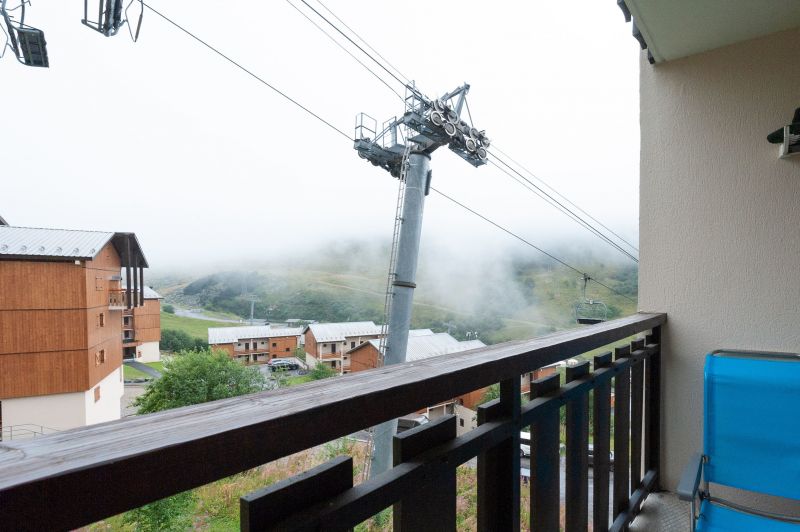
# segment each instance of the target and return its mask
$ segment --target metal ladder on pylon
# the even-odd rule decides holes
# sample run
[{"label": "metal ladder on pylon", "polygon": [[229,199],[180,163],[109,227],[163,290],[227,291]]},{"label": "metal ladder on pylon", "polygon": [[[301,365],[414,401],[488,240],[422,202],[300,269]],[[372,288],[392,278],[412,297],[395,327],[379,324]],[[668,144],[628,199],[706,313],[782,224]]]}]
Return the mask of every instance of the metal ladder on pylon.
[{"label": "metal ladder on pylon", "polygon": [[[384,307],[384,322],[382,326],[382,332],[379,344],[379,352],[378,367],[383,366],[386,349],[386,344],[388,332],[388,321],[391,314],[393,295],[393,281],[395,280],[400,230],[403,220],[402,216],[405,197],[406,179],[409,156],[412,148],[410,141],[405,147],[401,163],[401,174],[399,180],[394,228],[391,248]],[[369,436],[368,449],[366,456],[364,470],[362,478],[367,481],[370,477],[370,471],[374,447],[374,437],[373,430],[371,427],[368,432]]]},{"label": "metal ladder on pylon", "polygon": [[409,157],[412,147],[409,141],[404,150],[401,165],[401,172],[399,180],[395,218],[390,259],[385,296],[384,311],[384,320],[381,337],[379,345],[379,356],[378,367],[382,366],[386,353],[386,346],[388,331],[388,323],[391,313],[393,298],[393,282],[396,276],[396,268],[398,252],[400,231],[403,220],[402,216],[405,197],[406,179],[409,163]]}]

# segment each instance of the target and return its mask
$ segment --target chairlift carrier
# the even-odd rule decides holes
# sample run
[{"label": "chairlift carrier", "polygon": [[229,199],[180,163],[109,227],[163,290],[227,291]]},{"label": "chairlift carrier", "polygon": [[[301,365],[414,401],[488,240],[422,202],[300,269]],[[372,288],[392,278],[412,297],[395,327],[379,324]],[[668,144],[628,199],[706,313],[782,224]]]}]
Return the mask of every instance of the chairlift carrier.
[{"label": "chairlift carrier", "polygon": [[128,12],[131,6],[136,0],[130,0],[127,6],[124,6],[124,0],[97,0],[97,20],[89,20],[89,4],[90,0],[84,0],[84,17],[81,22],[88,27],[108,37],[116,35],[123,26],[128,23],[130,33],[133,41],[137,42],[141,26],[143,16],[144,8],[143,0],[138,0],[141,9],[139,14],[136,28],[134,32],[129,23]]},{"label": "chairlift carrier", "polygon": [[[23,23],[25,19],[26,5],[30,5],[30,0],[22,0],[18,6],[10,9],[7,6],[7,0],[0,0],[0,11],[7,30],[3,30],[9,40],[3,48],[7,46],[13,51],[18,61],[26,66],[41,67],[49,67],[49,61],[46,47],[46,43],[43,31]],[[19,20],[15,20],[9,12],[20,10]],[[0,53],[0,58],[4,54]]]},{"label": "chairlift carrier", "polygon": [[592,278],[585,274],[579,280],[583,281],[582,292],[582,300],[576,303],[574,310],[576,322],[582,325],[589,325],[601,323],[607,320],[608,310],[606,305],[602,302],[598,300],[594,300],[586,297],[586,289],[588,283]]}]

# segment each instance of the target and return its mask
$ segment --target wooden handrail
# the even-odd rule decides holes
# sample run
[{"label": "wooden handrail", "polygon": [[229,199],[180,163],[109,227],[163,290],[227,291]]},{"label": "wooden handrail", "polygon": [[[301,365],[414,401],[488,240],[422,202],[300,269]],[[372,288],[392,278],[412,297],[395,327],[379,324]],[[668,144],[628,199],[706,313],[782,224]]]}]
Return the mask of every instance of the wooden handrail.
[{"label": "wooden handrail", "polygon": [[75,528],[173,494],[208,483],[334,439],[378,423],[498,382],[518,380],[519,375],[663,325],[665,314],[641,313],[617,320],[524,341],[512,342],[366,371],[295,387],[207,403],[76,429],[26,442],[12,442],[0,445],[0,522],[13,523],[20,529],[58,529]]}]

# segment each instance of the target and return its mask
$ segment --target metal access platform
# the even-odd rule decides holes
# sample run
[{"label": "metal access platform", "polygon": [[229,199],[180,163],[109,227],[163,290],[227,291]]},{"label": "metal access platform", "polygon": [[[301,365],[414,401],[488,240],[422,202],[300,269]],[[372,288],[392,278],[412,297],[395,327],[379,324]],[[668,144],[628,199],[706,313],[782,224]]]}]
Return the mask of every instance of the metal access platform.
[{"label": "metal access platform", "polygon": [[444,145],[466,161],[476,167],[486,164],[490,142],[484,133],[473,126],[466,98],[470,86],[465,84],[435,100],[429,99],[412,85],[406,85],[405,112],[401,117],[386,121],[379,131],[375,119],[364,113],[357,115],[356,119],[354,147],[361,157],[386,170],[394,177],[400,178],[404,151],[407,144],[411,144],[414,152],[429,153]]}]

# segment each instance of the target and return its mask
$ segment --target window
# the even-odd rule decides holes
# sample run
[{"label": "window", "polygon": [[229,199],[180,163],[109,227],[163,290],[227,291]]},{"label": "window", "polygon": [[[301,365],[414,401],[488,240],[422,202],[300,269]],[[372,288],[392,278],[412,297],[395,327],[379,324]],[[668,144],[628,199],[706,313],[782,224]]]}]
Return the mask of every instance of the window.
[{"label": "window", "polygon": [[103,278],[101,277],[96,277],[96,289],[97,291],[101,291],[104,289],[103,284]]},{"label": "window", "polygon": [[98,387],[94,388],[94,401],[97,402],[100,400],[101,396],[100,386],[96,386]]},{"label": "window", "polygon": [[98,316],[98,323],[99,327],[104,327],[105,325],[105,317],[104,313],[100,312]]},{"label": "window", "polygon": [[106,362],[105,354],[105,350],[101,350],[95,354],[95,362],[96,366],[98,366]]},{"label": "window", "polygon": [[331,344],[331,351],[329,352],[333,353],[336,353],[336,344]]},{"label": "window", "polygon": [[277,343],[273,342],[272,345],[273,349],[275,347],[277,347]]},{"label": "window", "polygon": [[350,344],[351,349],[356,347],[356,342],[355,341],[351,341],[351,346]]},{"label": "window", "polygon": [[464,424],[464,420],[463,418],[459,418],[459,423],[461,427],[462,427],[466,426]]},{"label": "window", "polygon": [[247,342],[245,344],[245,350],[249,350],[250,346],[250,344],[251,343]]},{"label": "window", "polygon": [[287,346],[285,349],[286,352],[289,352],[290,350],[289,346],[288,348]]}]

